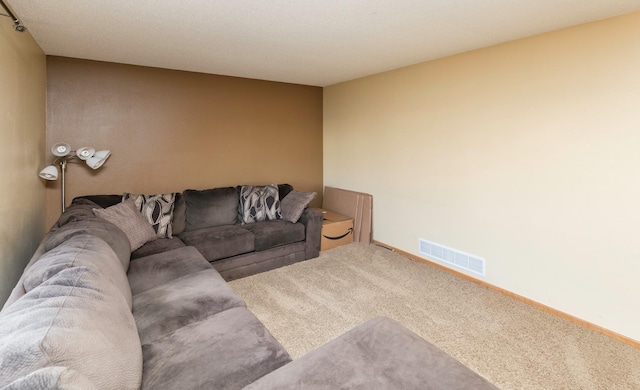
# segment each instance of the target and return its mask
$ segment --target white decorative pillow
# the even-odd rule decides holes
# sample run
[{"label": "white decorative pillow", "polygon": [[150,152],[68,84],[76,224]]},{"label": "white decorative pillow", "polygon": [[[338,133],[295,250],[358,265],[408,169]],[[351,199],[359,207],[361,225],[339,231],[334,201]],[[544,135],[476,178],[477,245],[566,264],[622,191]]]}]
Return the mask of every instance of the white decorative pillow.
[{"label": "white decorative pillow", "polygon": [[279,190],[277,184],[272,184],[265,186],[241,186],[238,212],[238,218],[241,224],[251,223],[268,220],[282,219],[280,202],[279,197]]},{"label": "white decorative pillow", "polygon": [[314,192],[300,192],[292,189],[281,201],[281,205],[282,219],[295,223],[299,220],[305,209],[308,205],[315,197],[318,193]]},{"label": "white decorative pillow", "polygon": [[172,222],[176,196],[175,193],[151,195],[146,195],[126,193],[123,196],[123,201],[130,198],[134,200],[135,205],[138,210],[148,221],[152,226],[155,231],[158,238],[172,238]]},{"label": "white decorative pillow", "polygon": [[132,198],[105,209],[100,209],[94,208],[93,212],[96,216],[101,217],[114,224],[123,231],[129,240],[131,245],[131,251],[134,251],[146,243],[156,239],[156,233],[151,225],[147,220],[137,209]]}]

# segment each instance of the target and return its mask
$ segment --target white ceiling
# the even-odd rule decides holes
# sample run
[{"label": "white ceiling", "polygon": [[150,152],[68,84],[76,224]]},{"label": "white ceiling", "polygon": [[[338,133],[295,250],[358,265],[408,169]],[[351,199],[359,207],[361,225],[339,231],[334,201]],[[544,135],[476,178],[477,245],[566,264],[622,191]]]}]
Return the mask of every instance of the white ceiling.
[{"label": "white ceiling", "polygon": [[640,10],[640,0],[187,0],[7,0],[46,54],[293,83],[318,86],[325,86],[421,62],[591,21]]}]

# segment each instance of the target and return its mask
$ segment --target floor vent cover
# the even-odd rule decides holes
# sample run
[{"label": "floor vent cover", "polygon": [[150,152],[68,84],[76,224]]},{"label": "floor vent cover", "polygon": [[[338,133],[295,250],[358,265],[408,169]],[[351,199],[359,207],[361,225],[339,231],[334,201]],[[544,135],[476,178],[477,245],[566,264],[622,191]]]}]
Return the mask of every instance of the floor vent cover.
[{"label": "floor vent cover", "polygon": [[485,259],[435,243],[419,238],[419,253],[429,258],[438,260],[457,267],[482,276],[485,276]]}]

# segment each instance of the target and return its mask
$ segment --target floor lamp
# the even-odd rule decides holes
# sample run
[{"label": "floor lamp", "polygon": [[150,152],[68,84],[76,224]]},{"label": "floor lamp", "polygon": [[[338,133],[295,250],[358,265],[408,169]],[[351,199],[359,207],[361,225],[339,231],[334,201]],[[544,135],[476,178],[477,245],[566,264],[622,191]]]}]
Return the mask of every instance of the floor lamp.
[{"label": "floor lamp", "polygon": [[63,214],[66,210],[65,191],[65,174],[67,162],[79,161],[83,161],[94,170],[100,168],[111,154],[110,150],[101,150],[97,151],[92,147],[82,147],[75,151],[72,151],[70,145],[65,143],[57,143],[50,149],[56,158],[52,164],[44,168],[38,175],[45,180],[53,181],[58,179],[58,169],[55,164],[60,164],[61,192],[61,209]]}]

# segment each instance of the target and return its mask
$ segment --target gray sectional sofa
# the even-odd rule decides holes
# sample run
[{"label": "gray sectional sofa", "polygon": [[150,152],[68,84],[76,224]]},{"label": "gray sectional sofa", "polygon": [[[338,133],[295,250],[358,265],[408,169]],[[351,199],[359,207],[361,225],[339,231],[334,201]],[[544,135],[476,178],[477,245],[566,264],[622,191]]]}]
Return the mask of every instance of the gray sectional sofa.
[{"label": "gray sectional sofa", "polygon": [[[46,235],[0,313],[0,389],[242,389],[323,389],[346,388],[373,389],[496,389],[490,383],[399,324],[386,318],[375,318],[295,361],[246,306],[241,297],[234,293],[216,267],[216,260],[211,261],[194,245],[175,245],[174,239],[154,240],[139,248],[134,257],[131,251],[131,233],[98,216],[101,206],[86,198],[74,202]],[[245,265],[247,253],[232,256]],[[291,253],[303,251],[298,244]]]}]

